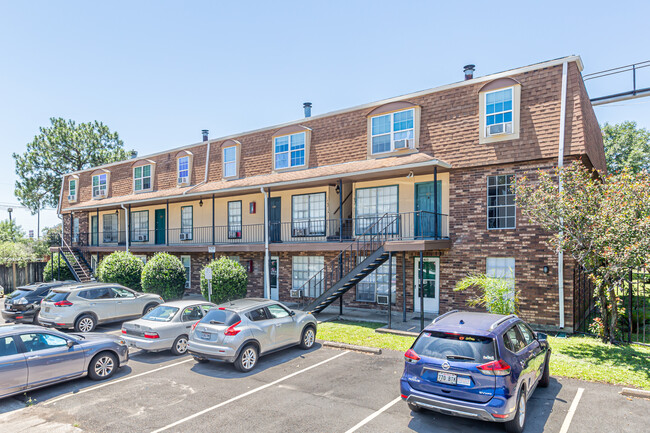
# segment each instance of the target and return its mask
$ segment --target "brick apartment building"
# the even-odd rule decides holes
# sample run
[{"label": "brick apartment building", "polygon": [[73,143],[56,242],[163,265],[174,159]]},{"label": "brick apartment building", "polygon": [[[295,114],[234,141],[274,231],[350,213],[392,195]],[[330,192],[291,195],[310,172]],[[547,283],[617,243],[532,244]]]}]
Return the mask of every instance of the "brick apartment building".
[{"label": "brick apartment building", "polygon": [[106,254],[127,249],[144,260],[160,250],[179,256],[187,270],[187,290],[198,292],[201,268],[213,258],[224,255],[237,259],[249,272],[249,296],[264,296],[318,307],[342,300],[345,306],[385,308],[389,292],[394,309],[435,314],[466,306],[468,294],[452,291],[457,281],[471,271],[509,278],[520,292],[522,317],[537,325],[571,330],[573,323],[573,262],[560,258],[543,243],[548,234],[522,217],[510,185],[523,173],[554,169],[560,161],[580,160],[604,173],[605,160],[601,133],[581,76],[581,58],[572,56],[476,78],[466,69],[466,80],[428,90],[311,117],[311,104],[305,104],[305,119],[216,139],[206,138],[199,143],[65,175],[58,208],[63,217],[65,249],[77,254],[77,274],[89,273]]}]

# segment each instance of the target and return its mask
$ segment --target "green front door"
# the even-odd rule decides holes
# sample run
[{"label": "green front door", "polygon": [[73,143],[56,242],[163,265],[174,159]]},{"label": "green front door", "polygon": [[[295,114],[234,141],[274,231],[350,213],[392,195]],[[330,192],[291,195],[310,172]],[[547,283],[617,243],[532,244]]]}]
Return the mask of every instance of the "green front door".
[{"label": "green front door", "polygon": [[98,218],[96,215],[92,215],[94,216],[91,216],[91,245],[93,246],[97,246],[99,242],[98,243],[99,238],[98,223]]},{"label": "green front door", "polygon": [[442,219],[441,215],[442,181],[437,181],[437,207],[435,206],[434,197],[434,182],[417,183],[415,186],[415,217],[414,221],[415,229],[415,237],[436,238],[441,236]]},{"label": "green front door", "polygon": [[155,244],[165,244],[166,220],[165,209],[155,209]]}]

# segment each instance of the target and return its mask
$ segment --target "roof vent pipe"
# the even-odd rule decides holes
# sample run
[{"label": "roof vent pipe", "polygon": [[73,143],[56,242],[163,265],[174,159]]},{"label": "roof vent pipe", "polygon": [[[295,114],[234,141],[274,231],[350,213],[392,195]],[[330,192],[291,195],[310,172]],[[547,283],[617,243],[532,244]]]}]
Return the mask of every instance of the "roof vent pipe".
[{"label": "roof vent pipe", "polygon": [[310,102],[304,102],[303,105],[305,118],[307,118],[311,117],[311,113],[312,103]]},{"label": "roof vent pipe", "polygon": [[202,138],[203,142],[209,141],[208,140],[208,138],[209,130],[205,129],[203,130],[202,131]]},{"label": "roof vent pipe", "polygon": [[465,80],[468,80],[473,79],[474,75],[475,67],[475,65],[471,64],[467,65],[465,65],[464,68]]},{"label": "roof vent pipe", "polygon": [[136,159],[138,155],[138,152],[134,150],[132,150],[131,153],[131,159]]}]

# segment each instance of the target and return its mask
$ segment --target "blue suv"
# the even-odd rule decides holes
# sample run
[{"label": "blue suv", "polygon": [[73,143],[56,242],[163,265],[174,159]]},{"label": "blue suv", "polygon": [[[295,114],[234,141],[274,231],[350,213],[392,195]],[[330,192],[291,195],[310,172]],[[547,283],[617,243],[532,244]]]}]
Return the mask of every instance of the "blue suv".
[{"label": "blue suv", "polygon": [[546,387],[549,383],[549,365],[551,350],[544,334],[534,332],[528,325],[515,315],[507,316],[483,313],[451,311],[440,316],[422,331],[412,346],[405,354],[405,368],[400,383],[402,399],[406,400],[410,409],[415,412],[426,409],[446,414],[488,421],[505,423],[506,431],[519,433],[523,431],[526,418],[526,402],[537,386]]}]

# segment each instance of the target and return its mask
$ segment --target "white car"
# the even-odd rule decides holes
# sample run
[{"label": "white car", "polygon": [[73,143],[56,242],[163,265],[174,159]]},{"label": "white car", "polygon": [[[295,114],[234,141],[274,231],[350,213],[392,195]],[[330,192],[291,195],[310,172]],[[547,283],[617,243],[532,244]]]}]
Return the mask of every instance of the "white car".
[{"label": "white car", "polygon": [[182,300],[165,303],[160,305],[139,319],[127,322],[122,325],[122,333],[123,339],[129,346],[149,351],[171,350],[174,355],[181,355],[186,353],[189,334],[193,325],[203,318],[208,311],[217,305],[205,301],[189,300]]},{"label": "white car", "polygon": [[59,328],[73,328],[78,332],[92,332],[97,325],[103,323],[127,320],[139,317],[149,312],[163,302],[163,298],[155,294],[140,293],[117,284],[107,283],[92,283],[88,284],[72,285],[54,289],[42,300],[39,321],[41,325]]}]

